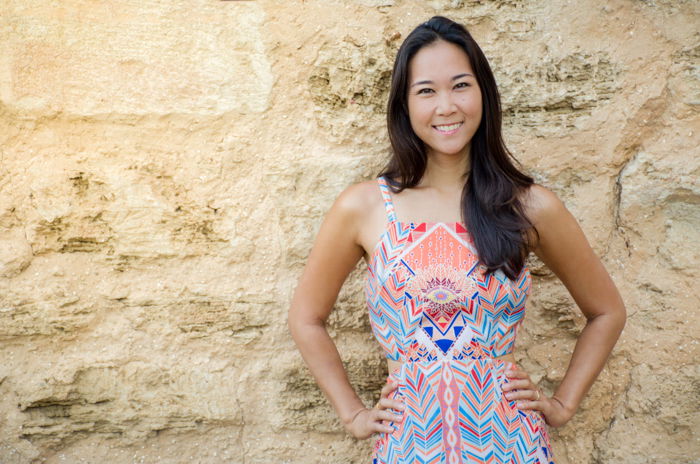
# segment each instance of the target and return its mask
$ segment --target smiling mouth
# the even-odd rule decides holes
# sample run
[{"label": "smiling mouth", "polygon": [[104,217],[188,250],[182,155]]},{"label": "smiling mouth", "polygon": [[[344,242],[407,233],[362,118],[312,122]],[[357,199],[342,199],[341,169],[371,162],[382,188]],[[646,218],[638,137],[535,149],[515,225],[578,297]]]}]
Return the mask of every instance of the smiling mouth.
[{"label": "smiling mouth", "polygon": [[463,125],[463,121],[461,122],[456,123],[452,124],[444,125],[431,126],[439,132],[445,134],[450,134],[455,132]]}]

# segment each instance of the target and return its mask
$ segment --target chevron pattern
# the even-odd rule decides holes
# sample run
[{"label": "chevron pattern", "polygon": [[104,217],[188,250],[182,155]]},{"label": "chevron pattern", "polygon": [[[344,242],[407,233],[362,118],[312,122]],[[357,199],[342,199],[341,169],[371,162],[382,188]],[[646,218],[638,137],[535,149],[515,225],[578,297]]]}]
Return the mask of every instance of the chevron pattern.
[{"label": "chevron pattern", "polygon": [[371,257],[365,284],[365,293],[373,333],[390,360],[402,361],[401,367],[389,376],[400,385],[393,395],[406,405],[403,422],[392,423],[395,432],[381,434],[374,445],[373,464],[424,463],[456,464],[461,463],[500,464],[553,464],[550,442],[543,416],[538,411],[521,411],[502,395],[502,385],[508,380],[503,373],[510,363],[495,358],[513,351],[518,329],[522,323],[531,285],[530,272],[526,267],[516,280],[511,281],[501,272],[486,275],[484,266],[480,264],[470,236],[461,223],[404,223],[396,218],[390,191],[385,179],[378,180],[389,222]]}]

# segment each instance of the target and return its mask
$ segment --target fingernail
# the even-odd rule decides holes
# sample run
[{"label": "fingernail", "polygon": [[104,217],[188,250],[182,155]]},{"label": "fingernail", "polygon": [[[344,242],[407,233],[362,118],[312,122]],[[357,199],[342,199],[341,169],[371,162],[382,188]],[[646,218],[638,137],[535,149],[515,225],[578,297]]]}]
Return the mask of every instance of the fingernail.
[{"label": "fingernail", "polygon": [[505,396],[506,398],[511,399],[513,395],[512,393],[506,393]]},{"label": "fingernail", "polygon": [[523,405],[523,403],[521,402],[517,402],[516,405],[518,408],[522,407]]}]

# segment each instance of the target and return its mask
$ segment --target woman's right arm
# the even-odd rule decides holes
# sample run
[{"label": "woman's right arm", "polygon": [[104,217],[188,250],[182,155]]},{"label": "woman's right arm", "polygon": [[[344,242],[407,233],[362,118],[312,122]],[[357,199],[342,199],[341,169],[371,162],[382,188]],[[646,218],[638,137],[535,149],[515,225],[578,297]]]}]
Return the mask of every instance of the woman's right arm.
[{"label": "woman's right arm", "polygon": [[[294,294],[288,314],[288,325],[292,336],[303,358],[319,386],[331,403],[346,428],[357,438],[365,438],[376,432],[392,432],[391,427],[382,424],[382,420],[396,420],[397,416],[385,410],[374,408],[367,410],[350,383],[336,347],[326,329],[326,323],[344,281],[365,253],[358,241],[359,227],[366,216],[367,205],[363,198],[365,185],[356,184],[343,191],[335,201],[323,221]],[[385,387],[382,391],[382,401],[385,407],[399,407],[398,403],[385,398],[390,390]]]}]

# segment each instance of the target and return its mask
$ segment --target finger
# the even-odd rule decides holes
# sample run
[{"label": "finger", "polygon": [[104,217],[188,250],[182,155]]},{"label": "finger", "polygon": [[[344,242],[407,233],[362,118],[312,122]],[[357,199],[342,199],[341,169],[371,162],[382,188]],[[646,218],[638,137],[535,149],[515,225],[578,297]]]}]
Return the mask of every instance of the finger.
[{"label": "finger", "polygon": [[382,421],[379,420],[372,422],[371,429],[377,432],[389,433],[393,433],[394,431],[394,426],[388,425],[390,424],[386,421]]},{"label": "finger", "polygon": [[509,380],[515,379],[526,378],[528,377],[528,373],[523,370],[517,369],[509,369],[505,370],[503,375]]},{"label": "finger", "polygon": [[507,399],[512,400],[523,399],[536,401],[540,400],[544,395],[540,392],[538,396],[538,389],[534,388],[530,388],[526,389],[520,389],[516,391],[510,391],[503,394]]},{"label": "finger", "polygon": [[[523,399],[516,401],[516,406],[520,409],[539,410],[537,411],[545,412],[549,407],[549,398],[545,396],[541,391],[539,400],[532,399],[522,400]],[[534,392],[531,396],[535,397],[538,395]]]},{"label": "finger", "polygon": [[378,431],[388,433],[392,433],[395,431],[395,427],[394,426],[386,425],[387,426],[378,425],[379,428]]},{"label": "finger", "polygon": [[526,372],[518,367],[514,367],[510,369],[506,369],[504,372],[505,376],[509,378],[514,377],[523,377],[521,376]]},{"label": "finger", "polygon": [[535,387],[529,379],[527,380],[512,380],[506,383],[502,386],[502,390],[507,391],[511,391],[517,389],[521,390],[522,389],[532,389]]},{"label": "finger", "polygon": [[381,398],[378,404],[378,409],[386,409],[405,410],[405,405],[401,402],[393,399],[385,398]]},{"label": "finger", "polygon": [[385,422],[397,422],[403,420],[402,414],[397,413],[386,410],[381,410],[376,408],[371,410],[370,419],[371,421],[384,423]]},{"label": "finger", "polygon": [[385,397],[394,390],[398,387],[398,383],[392,382],[394,381],[389,381],[381,390],[380,395],[381,397]]},{"label": "finger", "polygon": [[530,399],[530,395],[528,394],[529,390],[519,390],[517,391],[510,391],[505,393],[504,396],[509,400]]},{"label": "finger", "polygon": [[540,401],[524,400],[520,400],[516,402],[516,406],[518,409],[525,410],[541,410],[542,408],[542,402]]},{"label": "finger", "polygon": [[505,371],[505,373],[506,377],[515,379],[516,378],[529,378],[529,374],[524,370],[517,368],[513,368],[515,369],[509,369]]},{"label": "finger", "polygon": [[399,422],[403,420],[403,418],[401,415],[393,413],[386,411],[380,411],[378,417],[383,420],[385,421],[392,422]]},{"label": "finger", "polygon": [[520,367],[515,365],[511,365],[504,369],[504,374],[507,375],[512,375],[516,374],[521,373],[525,370]]}]

